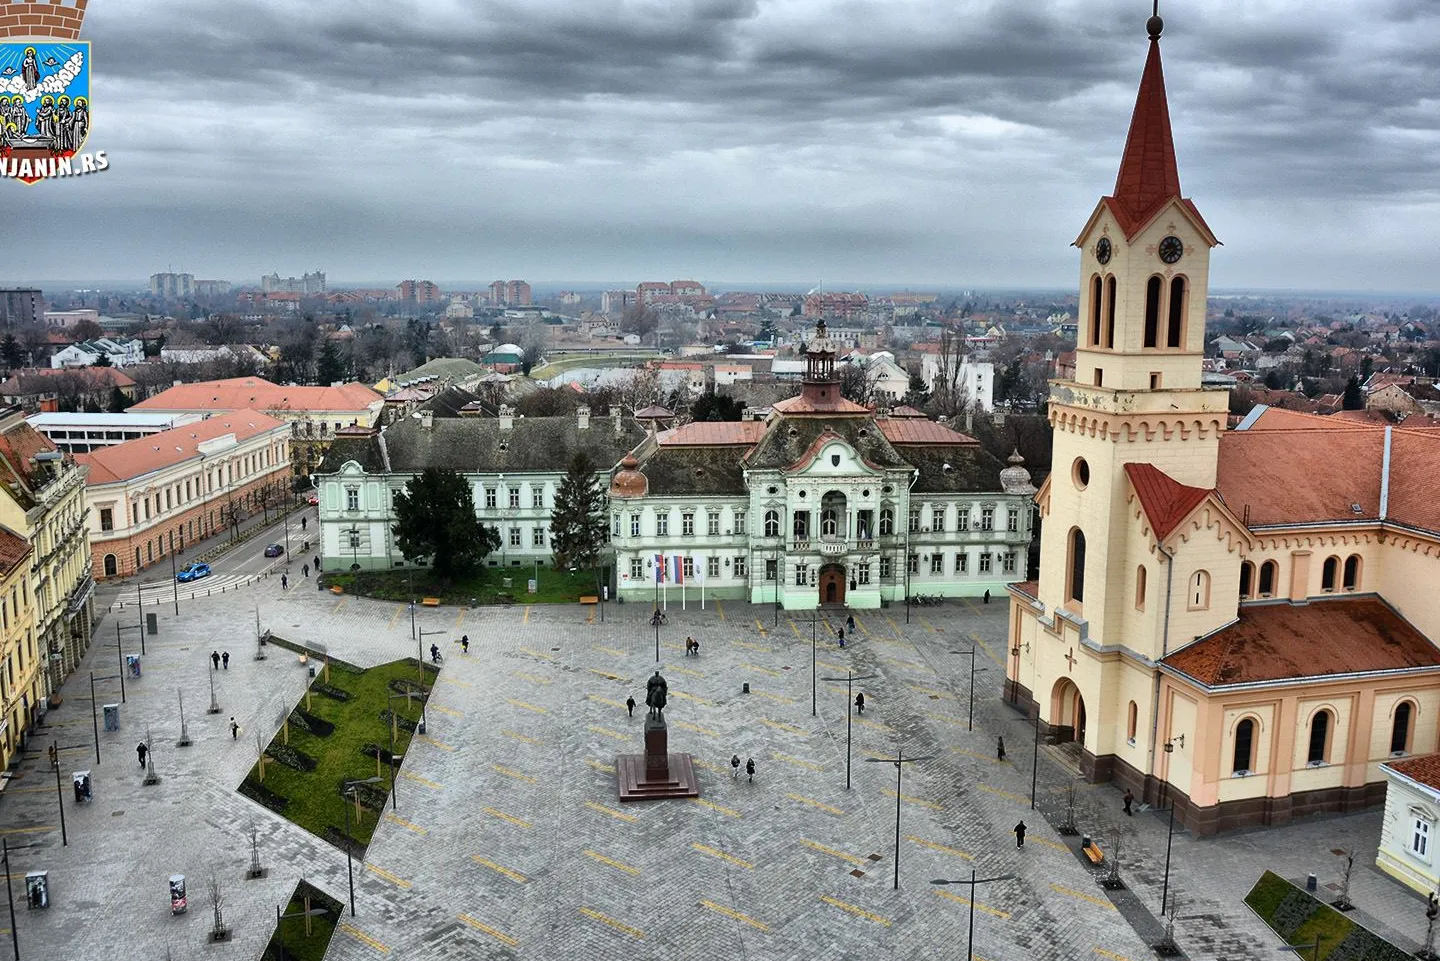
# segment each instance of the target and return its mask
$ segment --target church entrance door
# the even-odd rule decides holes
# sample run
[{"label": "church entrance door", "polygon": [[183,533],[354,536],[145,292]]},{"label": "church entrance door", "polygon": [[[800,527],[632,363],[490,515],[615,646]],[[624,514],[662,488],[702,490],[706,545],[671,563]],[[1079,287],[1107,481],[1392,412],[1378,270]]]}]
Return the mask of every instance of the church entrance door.
[{"label": "church entrance door", "polygon": [[821,569],[819,577],[819,591],[821,602],[826,605],[843,606],[845,602],[846,580],[843,566],[837,565],[827,565]]}]

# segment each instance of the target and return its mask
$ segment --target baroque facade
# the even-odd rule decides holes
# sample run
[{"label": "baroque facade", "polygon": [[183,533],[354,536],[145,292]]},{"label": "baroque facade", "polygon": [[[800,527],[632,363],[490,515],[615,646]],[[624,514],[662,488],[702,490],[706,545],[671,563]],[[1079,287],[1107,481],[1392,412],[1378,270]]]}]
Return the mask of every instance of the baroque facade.
[{"label": "baroque facade", "polygon": [[1052,742],[1069,743],[1086,777],[1118,782],[1155,805],[1174,804],[1177,818],[1199,835],[1252,824],[1280,824],[1310,812],[1355,810],[1384,800],[1386,761],[1436,750],[1440,711],[1440,607],[1427,587],[1440,572],[1440,513],[1435,496],[1440,440],[1432,432],[1368,425],[1262,409],[1227,431],[1227,393],[1201,384],[1209,252],[1218,243],[1195,206],[1180,191],[1159,52],[1160,19],[1149,22],[1150,46],[1115,190],[1099,203],[1074,244],[1080,249],[1081,317],[1074,372],[1052,383],[1049,410],[1054,436],[1053,470],[1036,497],[1043,522],[1039,579],[1011,587],[1006,699],[1033,717]]}]

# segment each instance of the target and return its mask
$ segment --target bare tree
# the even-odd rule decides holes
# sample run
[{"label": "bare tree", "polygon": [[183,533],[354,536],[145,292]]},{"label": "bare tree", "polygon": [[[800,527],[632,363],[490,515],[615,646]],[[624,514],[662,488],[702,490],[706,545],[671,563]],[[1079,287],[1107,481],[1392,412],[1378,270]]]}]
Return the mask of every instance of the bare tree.
[{"label": "bare tree", "polygon": [[964,378],[963,369],[967,355],[966,342],[963,332],[947,327],[942,329],[939,342],[940,350],[936,363],[936,371],[930,389],[930,409],[933,413],[953,418],[962,415],[973,402]]},{"label": "bare tree", "polygon": [[846,399],[865,406],[873,406],[875,399],[875,385],[874,380],[866,369],[857,364],[850,363],[839,366],[840,393]]}]

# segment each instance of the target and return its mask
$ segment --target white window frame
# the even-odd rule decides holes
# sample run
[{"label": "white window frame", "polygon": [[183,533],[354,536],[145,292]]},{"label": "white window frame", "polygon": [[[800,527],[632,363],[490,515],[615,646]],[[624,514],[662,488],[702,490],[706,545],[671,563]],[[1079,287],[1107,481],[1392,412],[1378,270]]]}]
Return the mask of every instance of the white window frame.
[{"label": "white window frame", "polygon": [[644,580],[644,562],[642,558],[636,557],[630,559],[630,576],[632,580]]},{"label": "white window frame", "polygon": [[735,555],[732,566],[735,578],[745,578],[747,575],[747,561],[745,555]]},{"label": "white window frame", "polygon": [[743,536],[746,532],[746,525],[747,517],[745,511],[737,511],[734,515],[734,534]]},{"label": "white window frame", "polygon": [[1410,856],[1427,864],[1432,862],[1431,844],[1434,824],[1432,820],[1419,814],[1412,809],[1410,813],[1411,822],[1409,839],[1406,845],[1406,851]]},{"label": "white window frame", "polygon": [[711,556],[706,558],[706,578],[718,578],[720,575],[720,557]]},{"label": "white window frame", "polygon": [[670,516],[668,511],[658,511],[656,515],[656,536],[669,536],[669,524]]},{"label": "white window frame", "polygon": [[993,568],[993,554],[990,552],[982,552],[979,558],[978,573],[983,574],[991,573]]},{"label": "white window frame", "polygon": [[707,535],[716,536],[720,534],[720,518],[721,516],[719,511],[709,511],[707,514]]},{"label": "white window frame", "polygon": [[692,510],[688,512],[682,512],[682,536],[693,536],[695,532],[695,514]]},{"label": "white window frame", "polygon": [[929,573],[932,575],[942,575],[944,572],[944,555],[938,551],[931,555]]}]

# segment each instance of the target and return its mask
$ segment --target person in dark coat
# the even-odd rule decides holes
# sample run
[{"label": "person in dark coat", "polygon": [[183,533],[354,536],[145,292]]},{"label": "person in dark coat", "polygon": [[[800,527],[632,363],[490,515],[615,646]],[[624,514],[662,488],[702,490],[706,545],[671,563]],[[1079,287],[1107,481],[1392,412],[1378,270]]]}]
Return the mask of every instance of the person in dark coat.
[{"label": "person in dark coat", "polygon": [[847,615],[846,624],[846,628],[853,635],[855,628],[855,621],[853,615]]},{"label": "person in dark coat", "polygon": [[731,760],[732,772],[732,778],[738,779],[738,776],[740,768],[740,761],[737,754],[733,754]]},{"label": "person in dark coat", "polygon": [[308,563],[302,565],[302,575],[306,578],[308,578],[310,568],[309,567]]},{"label": "person in dark coat", "polygon": [[1025,836],[1027,828],[1025,822],[1021,821],[1013,829],[1017,842],[1017,848],[1023,848]]},{"label": "person in dark coat", "polygon": [[991,592],[987,589],[984,593],[983,598],[983,602],[987,605],[990,601]]},{"label": "person in dark coat", "polygon": [[1006,760],[1006,751],[1003,736],[997,736],[997,759],[1002,762]]},{"label": "person in dark coat", "polygon": [[1123,807],[1124,813],[1128,816],[1133,816],[1132,811],[1132,805],[1134,798],[1133,793],[1127,788],[1123,797]]},{"label": "person in dark coat", "polygon": [[753,758],[748,758],[746,764],[746,770],[749,782],[753,782],[753,778],[756,768]]},{"label": "person in dark coat", "polygon": [[858,714],[863,714],[865,703],[865,699],[863,693],[857,693],[855,699],[855,706]]},{"label": "person in dark coat", "polygon": [[228,670],[228,664],[230,657],[228,651],[224,651],[221,656],[222,664],[224,670]]},{"label": "person in dark coat", "polygon": [[230,727],[232,734],[232,741],[238,739],[239,726],[234,716],[230,717]]},{"label": "person in dark coat", "polygon": [[636,703],[632,695],[631,697],[627,697],[626,704],[628,715],[633,718],[633,713]]},{"label": "person in dark coat", "polygon": [[845,646],[845,628],[838,629],[837,634],[840,648]]},{"label": "person in dark coat", "polygon": [[318,574],[320,572],[321,566],[318,555],[313,558],[313,565]]},{"label": "person in dark coat", "polygon": [[218,650],[212,652],[211,658],[214,670],[220,670],[220,654]]},{"label": "person in dark coat", "polygon": [[468,634],[462,636],[461,641],[462,653],[468,655],[469,641]]},{"label": "person in dark coat", "polygon": [[288,589],[288,575],[282,573],[281,582],[282,586],[282,590]]},{"label": "person in dark coat", "polygon": [[136,750],[140,767],[144,768],[146,764],[146,759],[148,751],[147,745],[142,741],[137,746]]}]

